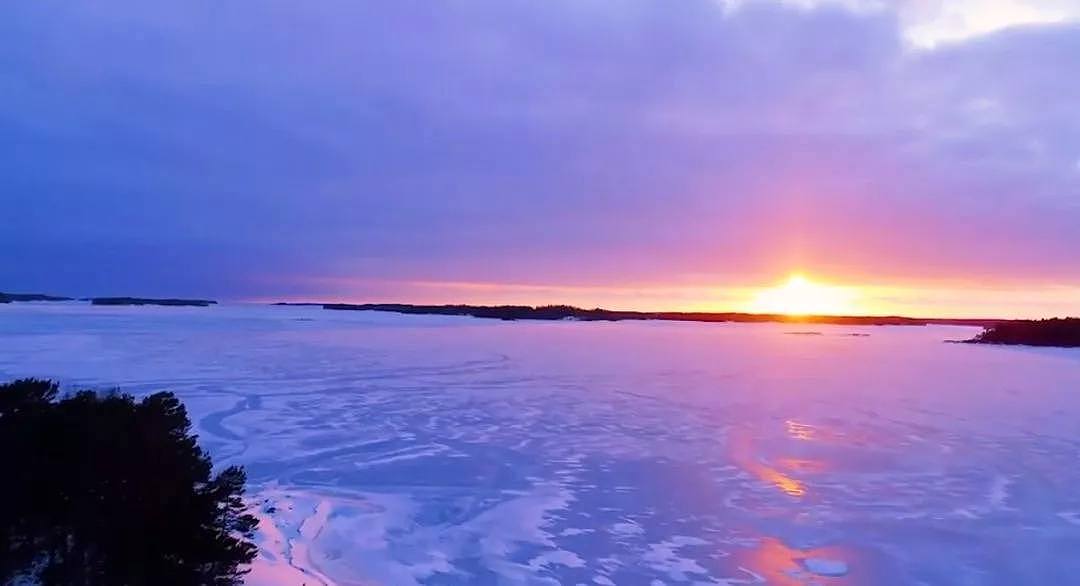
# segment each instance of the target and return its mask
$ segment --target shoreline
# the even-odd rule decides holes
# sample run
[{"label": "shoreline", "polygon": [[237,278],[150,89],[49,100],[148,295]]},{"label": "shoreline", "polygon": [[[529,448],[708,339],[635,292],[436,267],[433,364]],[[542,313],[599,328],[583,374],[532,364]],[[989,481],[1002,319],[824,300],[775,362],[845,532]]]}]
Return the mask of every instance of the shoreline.
[{"label": "shoreline", "polygon": [[464,304],[444,305],[325,303],[316,302],[275,302],[273,306],[319,307],[332,311],[374,311],[413,315],[451,315],[508,321],[527,320],[552,321],[675,321],[717,323],[773,323],[839,325],[893,325],[906,326],[953,325],[985,328],[1016,320],[967,318],[916,318],[900,316],[834,316],[814,315],[798,316],[779,314],[760,314],[737,312],[691,312],[663,311],[659,312],[587,309],[564,305],[538,306],[511,305],[499,306],[469,305]]}]

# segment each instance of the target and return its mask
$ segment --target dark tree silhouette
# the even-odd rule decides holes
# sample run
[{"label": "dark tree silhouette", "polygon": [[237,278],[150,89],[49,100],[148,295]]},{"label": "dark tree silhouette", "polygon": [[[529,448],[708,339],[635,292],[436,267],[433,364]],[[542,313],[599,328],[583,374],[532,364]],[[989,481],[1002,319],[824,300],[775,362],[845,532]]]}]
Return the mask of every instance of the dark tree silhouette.
[{"label": "dark tree silhouette", "polygon": [[970,343],[1045,346],[1072,347],[1080,347],[1080,318],[1053,318],[1041,320],[1030,320],[1003,322],[987,329],[966,342]]},{"label": "dark tree silhouette", "polygon": [[517,305],[486,306],[470,305],[359,304],[339,303],[295,303],[279,302],[274,305],[320,306],[325,310],[348,311],[377,311],[416,315],[451,315],[504,320],[555,320],[572,319],[582,321],[611,321],[644,320],[706,322],[738,322],[757,323],[764,322],[809,323],[847,325],[906,325],[919,326],[931,324],[972,325],[988,327],[1002,321],[982,319],[914,318],[895,316],[857,316],[817,315],[797,316],[781,314],[763,314],[728,312],[654,312],[611,310],[599,308],[587,309],[566,305],[525,306]]},{"label": "dark tree silhouette", "polygon": [[137,402],[131,395],[114,393],[101,395],[86,390],[60,399],[56,382],[24,379],[0,386],[0,468],[5,476],[0,483],[0,583],[27,581],[49,585],[239,584],[257,548],[250,542],[257,520],[246,513],[242,497],[246,477],[241,467],[229,467],[213,477],[210,458],[199,448],[184,407],[172,393],[156,393]]}]

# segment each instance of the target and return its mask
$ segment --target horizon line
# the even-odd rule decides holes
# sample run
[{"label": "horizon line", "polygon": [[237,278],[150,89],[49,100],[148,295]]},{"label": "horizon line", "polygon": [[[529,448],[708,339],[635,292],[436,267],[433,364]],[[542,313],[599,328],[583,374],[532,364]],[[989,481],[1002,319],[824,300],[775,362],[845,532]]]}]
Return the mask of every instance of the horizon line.
[{"label": "horizon line", "polygon": [[186,296],[86,295],[73,296],[36,293],[17,293],[9,291],[0,291],[0,296],[38,295],[65,299],[24,301],[14,300],[15,303],[34,303],[81,302],[101,298],[129,297],[135,299],[159,300],[172,299],[200,299],[228,305],[278,305],[315,306],[338,305],[365,306],[396,306],[442,308],[456,307],[481,309],[514,308],[540,309],[545,308],[564,307],[583,312],[596,311],[612,313],[645,315],[649,314],[731,316],[774,318],[778,321],[794,321],[821,318],[850,319],[899,319],[917,321],[960,322],[986,322],[1031,321],[1080,317],[1080,312],[1076,314],[1043,314],[1039,317],[960,317],[946,314],[864,313],[809,313],[803,314],[776,312],[762,312],[716,309],[617,309],[598,305],[591,307],[560,302],[536,303],[478,303],[464,302],[442,303],[425,303],[394,301],[320,300],[316,298],[278,298],[258,297],[238,298],[224,297],[216,300],[213,296]]}]

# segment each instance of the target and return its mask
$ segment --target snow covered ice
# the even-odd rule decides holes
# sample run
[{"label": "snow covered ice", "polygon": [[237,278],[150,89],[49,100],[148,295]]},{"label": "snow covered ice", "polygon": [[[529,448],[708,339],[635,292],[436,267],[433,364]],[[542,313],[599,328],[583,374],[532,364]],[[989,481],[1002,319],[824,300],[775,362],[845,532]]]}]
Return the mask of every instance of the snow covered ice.
[{"label": "snow covered ice", "polygon": [[944,344],[975,333],[971,328],[799,326],[822,335],[788,335],[790,324],[515,322],[360,312],[331,312],[309,307],[222,306],[209,308],[97,307],[73,303],[0,305],[0,376],[56,378],[67,388],[119,388],[137,394],[170,389],[182,397],[216,465],[243,464],[249,473],[249,498],[260,519],[258,557],[249,584],[964,584],[1076,584],[1080,577],[1080,351]]}]

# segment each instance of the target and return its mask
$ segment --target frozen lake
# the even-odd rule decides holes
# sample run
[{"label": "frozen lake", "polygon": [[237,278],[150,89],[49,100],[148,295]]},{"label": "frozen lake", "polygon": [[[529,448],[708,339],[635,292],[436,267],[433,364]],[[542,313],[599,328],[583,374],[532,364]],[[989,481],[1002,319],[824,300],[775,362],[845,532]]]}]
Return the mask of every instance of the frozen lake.
[{"label": "frozen lake", "polygon": [[971,337],[970,328],[805,326],[766,324],[512,322],[284,307],[134,308],[60,304],[0,304],[0,377],[54,377],[67,387],[119,387],[134,394],[172,389],[186,402],[202,440],[218,464],[243,463],[261,516],[260,553],[250,584],[874,584],[1080,584],[1080,351],[944,344],[943,340]]}]

